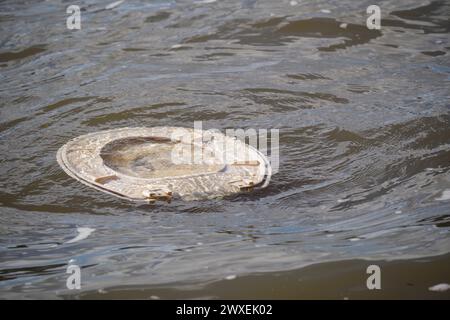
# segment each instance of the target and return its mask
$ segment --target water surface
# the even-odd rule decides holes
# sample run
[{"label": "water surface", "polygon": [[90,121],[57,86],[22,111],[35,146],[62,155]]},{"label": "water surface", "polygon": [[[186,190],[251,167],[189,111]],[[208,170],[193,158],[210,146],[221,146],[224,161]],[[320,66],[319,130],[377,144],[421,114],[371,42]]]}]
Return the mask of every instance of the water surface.
[{"label": "water surface", "polygon": [[[367,297],[363,280],[368,259],[377,261],[400,276],[425,258],[428,264],[417,273],[429,276],[394,282],[382,297],[429,297],[428,286],[450,281],[448,258],[441,258],[450,252],[450,38],[449,1],[381,1],[382,29],[370,31],[366,26],[368,1],[301,1],[294,7],[287,1],[155,1],[129,0],[112,9],[104,9],[111,1],[77,1],[81,8],[82,30],[66,30],[66,1],[1,1],[0,8],[0,298],[120,298],[181,297],[177,290],[188,287],[191,293],[186,297],[262,297],[308,298],[321,296],[312,288],[324,288],[322,297],[345,298],[355,285],[360,287],[350,298]],[[66,175],[56,163],[56,150],[73,137],[90,132],[128,126],[193,126],[193,121],[203,121],[204,128],[280,129],[280,168],[267,189],[217,200],[151,205],[136,204],[107,195],[83,185]],[[70,291],[66,287],[68,261],[82,267],[82,291]],[[78,235],[77,228],[96,229],[78,241],[70,241]],[[321,277],[341,278],[343,283],[325,285]],[[309,281],[307,286],[297,288],[292,279]],[[408,261],[392,269],[386,261]],[[250,287],[243,295],[239,287]],[[257,276],[261,285],[250,279]]]}]

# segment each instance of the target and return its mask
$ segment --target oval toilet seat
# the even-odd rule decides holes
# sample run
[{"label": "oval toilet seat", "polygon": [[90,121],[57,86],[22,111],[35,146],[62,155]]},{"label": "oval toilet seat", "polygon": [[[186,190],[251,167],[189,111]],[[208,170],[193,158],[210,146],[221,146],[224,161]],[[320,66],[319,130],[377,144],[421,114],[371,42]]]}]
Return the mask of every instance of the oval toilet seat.
[{"label": "oval toilet seat", "polygon": [[[154,127],[152,128],[122,128],[87,134],[73,139],[60,148],[57,153],[58,162],[65,172],[74,178],[87,185],[122,198],[147,201],[165,200],[170,201],[174,196],[188,200],[217,197],[252,189],[257,186],[266,187],[271,174],[270,164],[264,155],[256,149],[234,138],[215,132],[213,140],[202,141],[204,131],[189,128],[169,127]],[[195,159],[200,153],[202,160]]]}]

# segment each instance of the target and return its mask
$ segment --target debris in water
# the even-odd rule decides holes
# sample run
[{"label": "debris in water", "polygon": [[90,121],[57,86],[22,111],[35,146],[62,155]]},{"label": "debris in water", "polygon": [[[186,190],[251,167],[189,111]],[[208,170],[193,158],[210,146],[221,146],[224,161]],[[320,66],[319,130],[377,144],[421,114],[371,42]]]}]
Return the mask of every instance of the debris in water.
[{"label": "debris in water", "polygon": [[[151,203],[162,201],[170,203],[172,199],[181,198],[185,200],[208,199],[266,187],[270,180],[272,170],[268,159],[255,148],[233,137],[217,132],[213,135],[208,135],[202,130],[198,129],[171,127],[158,127],[154,128],[127,128],[108,130],[84,135],[71,140],[59,149],[57,155],[58,163],[68,175],[89,186],[122,198]],[[92,231],[81,229],[87,236]],[[75,239],[80,240],[81,235]]]}]

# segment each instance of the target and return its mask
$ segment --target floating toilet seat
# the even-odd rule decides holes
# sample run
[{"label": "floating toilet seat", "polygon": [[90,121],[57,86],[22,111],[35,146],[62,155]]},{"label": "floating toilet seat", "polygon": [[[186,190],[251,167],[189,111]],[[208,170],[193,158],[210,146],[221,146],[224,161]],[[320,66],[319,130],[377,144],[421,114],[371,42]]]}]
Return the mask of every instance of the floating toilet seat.
[{"label": "floating toilet seat", "polygon": [[168,127],[154,127],[152,128],[126,128],[109,130],[83,135],[70,141],[60,148],[57,153],[57,161],[67,174],[87,185],[122,198],[153,202],[157,200],[170,201],[174,196],[187,200],[218,197],[259,187],[266,187],[271,177],[271,167],[266,157],[256,149],[235,138],[215,132],[212,139],[204,139],[205,131],[190,128]]}]

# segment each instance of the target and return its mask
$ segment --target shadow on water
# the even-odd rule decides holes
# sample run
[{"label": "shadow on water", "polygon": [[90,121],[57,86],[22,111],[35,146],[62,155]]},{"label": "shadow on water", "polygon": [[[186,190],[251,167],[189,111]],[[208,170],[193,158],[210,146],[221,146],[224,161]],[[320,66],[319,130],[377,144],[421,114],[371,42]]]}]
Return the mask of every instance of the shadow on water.
[{"label": "shadow on water", "polygon": [[[151,287],[141,286],[112,288],[98,292],[88,292],[80,294],[74,297],[84,299],[185,299],[351,299],[397,299],[401,297],[405,299],[450,299],[450,294],[437,292],[428,289],[444,278],[448,278],[450,273],[447,267],[450,262],[449,255],[435,257],[435,263],[430,262],[430,259],[418,259],[392,262],[352,260],[319,264],[298,270],[250,275],[228,280],[226,279],[206,284],[200,288],[188,284],[182,285],[176,285],[177,289],[170,285],[159,287]],[[367,275],[366,270],[369,265],[379,265],[383,273],[381,290],[368,290],[366,286]],[[66,298],[75,298],[70,296]]]},{"label": "shadow on water", "polygon": [[342,43],[318,48],[321,51],[334,51],[340,49],[344,49],[356,45],[367,43],[371,40],[381,36],[381,32],[377,30],[368,30],[365,26],[353,24],[345,24],[345,26],[340,22],[330,18],[313,18],[305,20],[290,21],[285,18],[274,18],[256,23],[246,20],[240,20],[228,22],[224,25],[218,28],[217,32],[206,35],[200,35],[189,38],[184,41],[186,43],[206,42],[212,40],[235,40],[238,44],[258,46],[280,46],[294,41],[298,41],[303,38],[349,38]]}]

